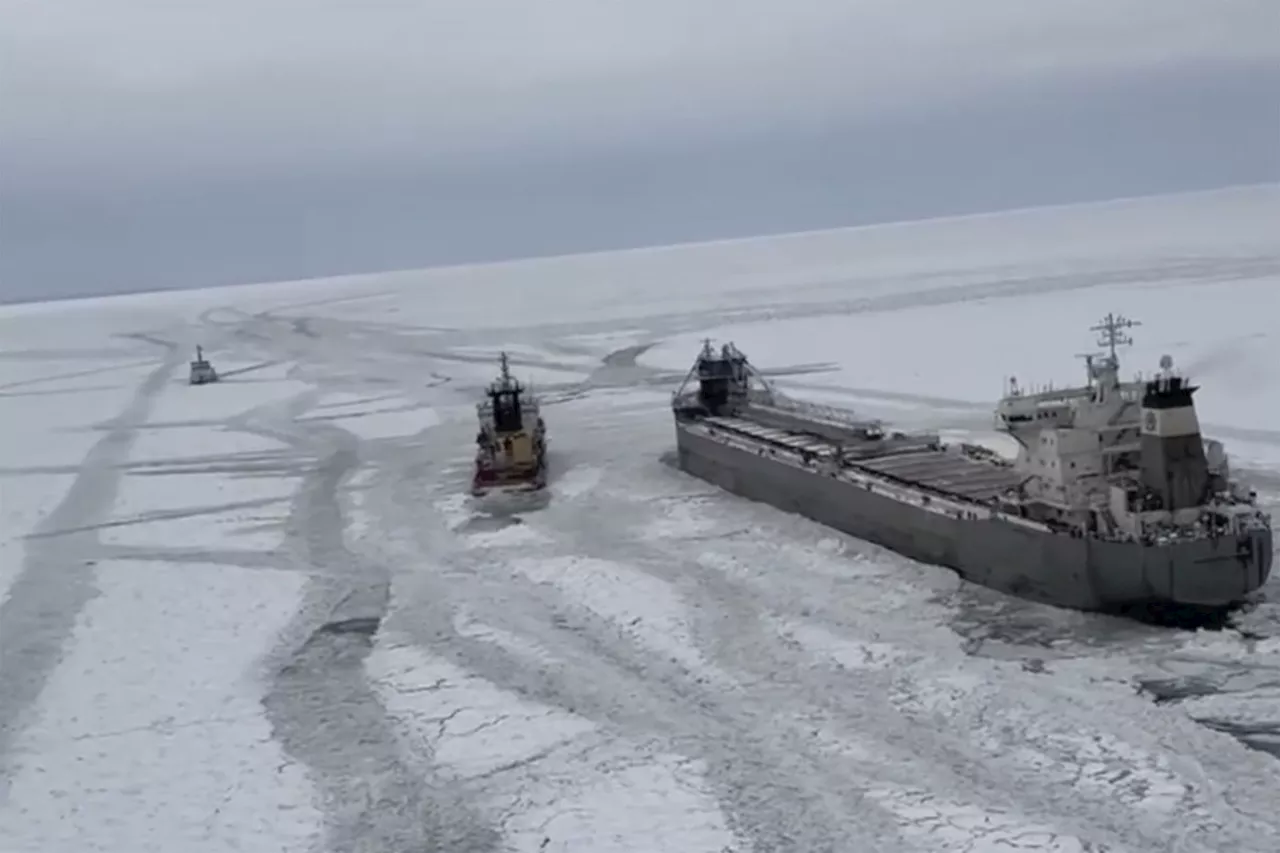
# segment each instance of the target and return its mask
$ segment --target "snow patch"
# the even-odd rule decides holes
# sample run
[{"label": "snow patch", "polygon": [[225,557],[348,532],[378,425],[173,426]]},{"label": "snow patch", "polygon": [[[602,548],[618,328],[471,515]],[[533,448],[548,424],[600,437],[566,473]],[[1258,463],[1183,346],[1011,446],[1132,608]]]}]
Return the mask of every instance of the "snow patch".
[{"label": "snow patch", "polygon": [[509,653],[541,666],[559,664],[559,658],[541,646],[528,639],[475,619],[466,608],[459,608],[453,619],[454,630],[461,636],[492,644]]},{"label": "snow patch", "polygon": [[877,788],[867,792],[866,796],[888,810],[898,822],[904,835],[938,853],[1008,853],[1015,850],[1026,850],[1041,853],[1095,853],[1104,849],[1110,853],[1124,853],[1123,849],[1110,845],[1100,847],[1053,827],[1021,817],[1016,813],[964,804],[938,797],[926,790],[914,789]]},{"label": "snow patch", "polygon": [[703,763],[657,753],[645,761],[623,754],[611,758],[597,758],[589,767],[583,762],[549,775],[546,786],[523,802],[523,810],[506,822],[512,853],[652,853],[656,851],[678,851],[682,853],[734,853],[745,850],[730,831],[716,800],[699,784]]},{"label": "snow patch", "polygon": [[977,672],[961,669],[932,673],[928,679],[913,679],[908,683],[899,682],[891,696],[893,703],[903,711],[920,715],[944,718],[952,718],[967,710],[969,698],[983,687],[986,678]]},{"label": "snow patch", "polygon": [[[981,667],[967,659],[943,669],[919,665],[908,670],[896,681],[892,701],[905,713],[925,724],[941,718],[972,733],[970,743],[982,751],[993,766],[1000,765],[1014,777],[1023,775],[1071,792],[1081,801],[1125,809],[1128,821],[1157,831],[1177,814],[1189,819],[1192,811],[1214,810],[1213,800],[1198,800],[1199,772],[1189,763],[1167,759],[1162,737],[1151,730],[1154,719],[1143,725],[1132,717],[1135,709],[1154,717],[1164,716],[1167,730],[1168,716],[1134,694],[1131,687],[1116,683],[1114,691],[1087,674],[1087,663],[1074,672],[1065,665],[1050,678],[1024,673],[1009,663],[988,661]],[[1010,703],[1006,697],[1012,680],[1038,681],[1041,689],[1020,691],[1022,702]],[[1005,675],[1001,679],[992,675],[992,664]],[[1103,728],[1104,718],[1119,724]]]},{"label": "snow patch", "polygon": [[645,538],[663,540],[686,538],[694,538],[708,535],[720,527],[718,523],[701,512],[702,506],[699,502],[681,500],[667,502],[663,512],[644,525],[640,530],[640,535]]},{"label": "snow patch", "polygon": [[260,654],[272,644],[298,604],[302,579],[290,574],[206,565],[121,562],[101,565],[96,574],[101,593],[82,613],[69,654],[55,671],[41,697],[38,720],[17,739],[19,762],[9,801],[0,807],[6,849],[77,853],[255,850],[309,851],[322,825],[305,772],[287,759],[276,745],[261,705],[261,688],[253,674]]},{"label": "snow patch", "polygon": [[833,660],[843,668],[858,670],[891,670],[919,659],[921,654],[887,642],[867,641],[843,638],[816,626],[778,620],[773,622],[775,629],[782,639],[794,641]]},{"label": "snow patch", "polygon": [[[243,377],[224,377],[217,383],[195,386],[188,385],[187,368],[183,364],[175,372],[177,378],[156,401],[151,420],[158,423],[167,423],[225,421],[258,408],[295,397],[311,390],[311,386],[301,381],[269,376],[267,370],[247,374]],[[283,372],[283,366],[276,366],[275,373]],[[215,362],[215,369],[224,369]]]},{"label": "snow patch", "polygon": [[365,440],[382,440],[412,436],[441,423],[441,417],[435,409],[396,395],[383,395],[373,398],[345,393],[325,395],[323,404],[316,407],[317,412],[298,420],[305,422],[333,423]]},{"label": "snow patch", "polygon": [[[33,532],[43,518],[61,502],[76,479],[73,474],[39,474],[0,478],[0,488],[3,492],[3,498],[0,502],[0,605],[5,600],[9,588],[23,570],[27,544],[22,537]],[[11,448],[8,462],[18,455]],[[0,453],[5,450],[0,443]]]},{"label": "snow patch", "polygon": [[[148,427],[138,430],[130,457],[134,470],[161,473],[167,468],[191,468],[212,467],[226,470],[241,464],[251,465],[260,464],[288,451],[282,443],[274,439],[229,428],[218,423],[190,426],[172,426]],[[229,420],[238,413],[228,412],[224,418]]]},{"label": "snow patch", "polygon": [[347,409],[361,409],[380,405],[390,400],[400,399],[396,394],[375,394],[344,392],[330,392],[323,395],[320,401],[312,408],[316,411],[339,411]]},{"label": "snow patch", "polygon": [[473,548],[519,548],[535,545],[551,544],[554,540],[527,524],[511,524],[497,530],[470,532],[464,534],[467,546]]},{"label": "snow patch", "polygon": [[603,475],[603,468],[576,466],[567,470],[552,482],[551,488],[557,498],[573,499],[581,496],[589,492],[599,484]]},{"label": "snow patch", "polygon": [[643,327],[629,330],[625,329],[621,330],[595,333],[583,333],[567,335],[560,341],[586,344],[596,346],[613,351],[631,346],[637,346],[649,339],[649,333]]},{"label": "snow patch", "polygon": [[226,548],[268,552],[280,542],[288,515],[289,494],[259,495],[260,504],[221,511],[216,506],[183,504],[179,501],[166,501],[147,491],[144,486],[129,485],[127,480],[121,487],[113,517],[99,532],[100,541],[106,545],[160,552],[167,548],[192,554]]},{"label": "snow patch", "polygon": [[[52,467],[69,465],[76,466],[105,435],[102,426],[126,408],[134,397],[137,389],[160,364],[158,360],[142,367],[124,368],[111,375],[111,383],[119,383],[119,387],[87,388],[101,384],[88,377],[78,380],[74,393],[44,396],[0,396],[0,465],[12,468]],[[7,393],[40,390],[48,390],[44,386],[11,388]],[[8,367],[0,361],[0,379],[8,377]]]},{"label": "snow patch", "polygon": [[475,516],[470,507],[470,500],[468,495],[458,493],[449,495],[433,502],[432,506],[442,517],[445,525],[448,529],[455,532],[468,523]]},{"label": "snow patch", "polygon": [[[556,709],[531,703],[414,648],[379,645],[365,663],[387,709],[420,759],[475,787],[478,795],[502,814],[506,850],[532,853],[589,851],[604,853],[638,853],[656,850],[677,850],[690,853],[722,853],[739,849],[714,798],[704,790],[702,764],[607,736],[585,719]],[[479,636],[525,645],[506,634],[469,623]]]},{"label": "snow patch", "polygon": [[580,717],[526,701],[456,667],[413,648],[378,644],[366,660],[366,667],[389,715],[415,736],[417,753],[424,762],[444,768],[459,779],[476,779],[532,760],[596,730],[594,724]]},{"label": "snow patch", "polygon": [[613,562],[576,556],[559,556],[544,558],[521,558],[511,561],[510,568],[537,583],[552,585],[566,597],[614,624],[623,634],[695,671],[705,671],[709,665],[698,652],[685,615],[686,607],[682,599],[664,582],[644,573]]}]

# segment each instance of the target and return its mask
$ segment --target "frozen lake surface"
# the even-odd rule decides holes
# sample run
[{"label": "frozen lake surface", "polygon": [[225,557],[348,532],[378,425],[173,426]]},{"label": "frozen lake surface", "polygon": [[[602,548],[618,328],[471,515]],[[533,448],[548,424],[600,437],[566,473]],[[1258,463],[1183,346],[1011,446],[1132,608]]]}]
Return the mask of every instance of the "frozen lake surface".
[{"label": "frozen lake surface", "polygon": [[[954,575],[716,491],[661,462],[675,444],[667,403],[705,336],[733,340],[786,391],[903,423],[981,432],[1006,375],[1037,383],[1078,381],[1090,325],[1110,310],[1143,320],[1125,369],[1150,370],[1167,351],[1201,383],[1201,417],[1270,504],[1280,500],[1280,243],[1280,190],[1266,187],[784,237],[401,274],[0,308],[0,850],[66,853],[173,851],[677,851],[689,853],[1037,850],[1106,853],[1280,851],[1280,588],[1221,631],[1179,631],[1033,605],[959,582]],[[521,504],[476,502],[466,495],[477,395],[502,351],[545,399],[554,475],[546,496]],[[188,387],[186,365],[198,342],[225,378],[214,386]]]}]

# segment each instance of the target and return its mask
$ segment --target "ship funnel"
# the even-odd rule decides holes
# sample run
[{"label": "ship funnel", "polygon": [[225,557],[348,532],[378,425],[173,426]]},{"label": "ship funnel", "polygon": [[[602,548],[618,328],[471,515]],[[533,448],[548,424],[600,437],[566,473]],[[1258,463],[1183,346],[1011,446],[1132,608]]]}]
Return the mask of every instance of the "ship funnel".
[{"label": "ship funnel", "polygon": [[1145,384],[1142,405],[1141,450],[1142,483],[1159,498],[1163,509],[1174,510],[1197,506],[1202,503],[1209,488],[1210,479],[1203,441],[1193,398],[1196,387],[1172,371],[1172,360],[1166,357],[1161,360],[1162,375]]}]

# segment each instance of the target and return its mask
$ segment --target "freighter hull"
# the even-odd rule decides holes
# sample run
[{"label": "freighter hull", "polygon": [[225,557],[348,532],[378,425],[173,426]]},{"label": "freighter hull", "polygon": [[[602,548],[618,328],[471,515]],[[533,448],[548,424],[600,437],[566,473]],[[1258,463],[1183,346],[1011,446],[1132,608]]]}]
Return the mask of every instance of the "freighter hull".
[{"label": "freighter hull", "polygon": [[1269,528],[1243,534],[1154,545],[1097,539],[1052,532],[981,513],[947,513],[929,509],[830,474],[792,458],[772,455],[765,449],[716,440],[694,423],[676,421],[679,468],[737,495],[792,512],[917,560],[950,568],[969,581],[1024,598],[1082,610],[1109,610],[1148,604],[1218,607],[1237,602],[1266,583],[1272,563],[1272,537]]}]

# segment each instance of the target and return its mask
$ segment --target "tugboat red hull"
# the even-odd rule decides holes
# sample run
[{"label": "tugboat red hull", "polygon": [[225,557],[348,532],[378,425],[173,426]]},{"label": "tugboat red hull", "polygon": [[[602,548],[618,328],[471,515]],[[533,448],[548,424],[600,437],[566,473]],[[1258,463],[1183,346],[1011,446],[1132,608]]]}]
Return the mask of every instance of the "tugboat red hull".
[{"label": "tugboat red hull", "polygon": [[518,470],[502,470],[478,466],[473,475],[471,490],[473,496],[480,497],[495,493],[516,493],[541,491],[547,484],[545,461],[540,460],[534,469]]}]

